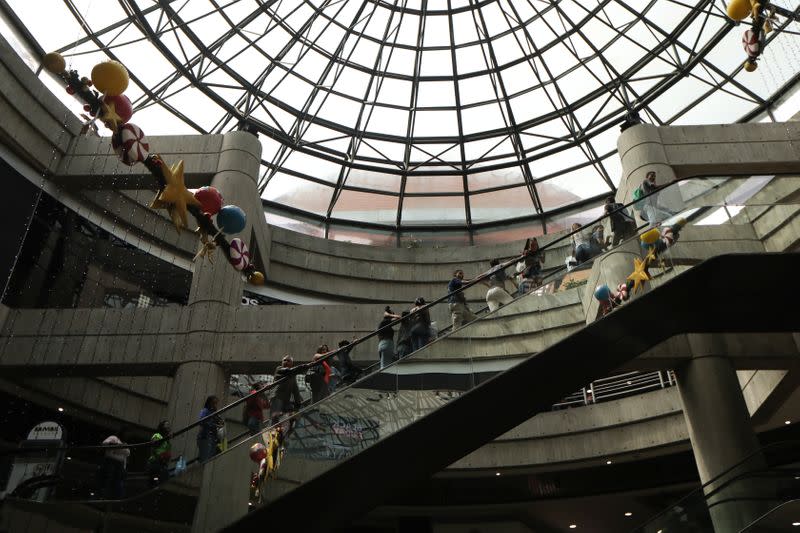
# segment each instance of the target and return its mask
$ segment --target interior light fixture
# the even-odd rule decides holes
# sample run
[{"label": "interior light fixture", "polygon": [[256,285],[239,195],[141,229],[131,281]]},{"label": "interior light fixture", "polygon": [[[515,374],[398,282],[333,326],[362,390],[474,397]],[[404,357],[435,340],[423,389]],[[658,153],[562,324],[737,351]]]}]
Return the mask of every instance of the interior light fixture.
[{"label": "interior light fixture", "polygon": [[611,465],[612,463],[612,461],[611,460],[607,460],[606,463],[607,465]]},{"label": "interior light fixture", "polygon": [[494,475],[499,476],[502,474],[500,472],[495,472],[497,473]]},{"label": "interior light fixture", "polygon": [[57,410],[59,412],[64,412],[64,408],[62,407],[58,407]]},{"label": "interior light fixture", "polygon": [[569,528],[572,529],[576,529],[577,527],[577,525],[576,524],[573,524],[569,525]]},{"label": "interior light fixture", "polygon": [[627,517],[628,517],[632,516],[632,512],[626,512],[623,514]]},{"label": "interior light fixture", "polygon": [[787,425],[791,424],[791,421],[789,420],[785,420],[785,425]]},{"label": "interior light fixture", "polygon": [[792,525],[793,526],[795,527],[800,526],[800,522],[793,522]]}]

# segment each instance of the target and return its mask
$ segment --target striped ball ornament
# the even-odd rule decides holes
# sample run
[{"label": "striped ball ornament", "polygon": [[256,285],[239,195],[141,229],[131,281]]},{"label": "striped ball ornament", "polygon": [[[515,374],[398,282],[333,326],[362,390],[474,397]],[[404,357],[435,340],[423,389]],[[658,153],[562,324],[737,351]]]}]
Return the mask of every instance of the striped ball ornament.
[{"label": "striped ball ornament", "polygon": [[230,242],[230,262],[235,269],[241,271],[247,268],[251,262],[251,257],[247,245],[239,238],[233,238]]},{"label": "striped ball ornament", "polygon": [[149,145],[141,128],[131,123],[127,123],[120,127],[112,137],[112,146],[120,159],[126,165],[131,166],[139,162],[143,162],[149,154]]}]

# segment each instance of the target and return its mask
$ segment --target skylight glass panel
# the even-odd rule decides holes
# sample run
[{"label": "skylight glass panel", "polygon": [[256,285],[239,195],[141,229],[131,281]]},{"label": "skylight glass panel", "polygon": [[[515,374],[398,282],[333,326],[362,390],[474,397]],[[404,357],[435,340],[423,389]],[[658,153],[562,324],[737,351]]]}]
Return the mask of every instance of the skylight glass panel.
[{"label": "skylight glass panel", "polygon": [[[632,108],[654,124],[728,123],[749,115],[785,119],[797,114],[800,43],[797,26],[777,25],[755,73],[742,72],[741,36],[746,26],[729,24],[723,0],[633,2],[620,0],[528,0],[371,0],[366,2],[315,0],[256,2],[249,0],[158,2],[121,3],[80,0],[48,3],[48,17],[42,17],[39,2],[8,0],[9,7],[28,29],[33,41],[4,28],[4,35],[36,71],[35,49],[61,50],[70,66],[87,76],[96,62],[115,56],[129,68],[132,81],[126,93],[137,107],[136,121],[149,135],[231,131],[245,119],[258,131],[263,148],[259,186],[277,224],[313,233],[356,237],[358,223],[383,226],[386,236],[409,225],[446,226],[462,243],[470,223],[497,223],[522,215],[540,229],[542,218],[551,232],[567,219],[549,217],[547,211],[614,192],[621,168],[615,149],[621,120]],[[42,79],[75,114],[83,113],[81,105],[61,91],[61,82],[42,72]],[[347,229],[323,228],[329,218],[351,221]],[[484,231],[481,237],[519,234],[521,227],[508,232]],[[773,104],[770,98],[780,90],[787,94]],[[283,205],[298,219],[276,212]],[[541,213],[530,197],[541,198]],[[333,195],[340,177],[344,188]]]}]

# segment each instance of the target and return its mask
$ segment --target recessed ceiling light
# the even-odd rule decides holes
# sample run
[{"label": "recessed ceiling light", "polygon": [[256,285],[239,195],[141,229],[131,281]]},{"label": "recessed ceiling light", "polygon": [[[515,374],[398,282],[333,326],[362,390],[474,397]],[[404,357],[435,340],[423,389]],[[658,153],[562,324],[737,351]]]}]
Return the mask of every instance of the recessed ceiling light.
[{"label": "recessed ceiling light", "polygon": [[576,529],[577,527],[577,525],[576,524],[573,524],[569,525],[569,528],[572,529]]},{"label": "recessed ceiling light", "polygon": [[59,412],[64,412],[64,408],[62,407],[58,407],[57,410]]},{"label": "recessed ceiling light", "polygon": [[627,517],[628,517],[632,516],[632,512],[626,512],[623,514]]}]

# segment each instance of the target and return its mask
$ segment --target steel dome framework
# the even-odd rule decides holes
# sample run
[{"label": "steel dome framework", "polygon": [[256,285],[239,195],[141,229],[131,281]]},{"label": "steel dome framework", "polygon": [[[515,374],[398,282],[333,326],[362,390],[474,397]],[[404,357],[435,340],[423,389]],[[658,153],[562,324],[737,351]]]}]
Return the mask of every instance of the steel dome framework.
[{"label": "steel dome framework", "polygon": [[655,125],[750,120],[768,111],[794,86],[800,71],[800,39],[788,20],[777,21],[758,73],[744,74],[738,26],[725,16],[725,1],[525,0],[186,0],[150,2],[127,0],[99,5],[75,0],[53,1],[53,9],[67,11],[72,20],[60,33],[50,30],[24,1],[0,0],[4,18],[35,54],[56,49],[85,68],[109,56],[127,65],[134,87],[128,91],[137,109],[136,122],[151,134],[184,131],[215,133],[243,127],[260,135],[264,149],[259,187],[267,209],[319,222],[327,230],[334,224],[400,231],[430,226],[471,231],[519,220],[544,220],[551,214],[592,203],[616,188],[618,169],[615,143],[619,125],[631,111]]}]

